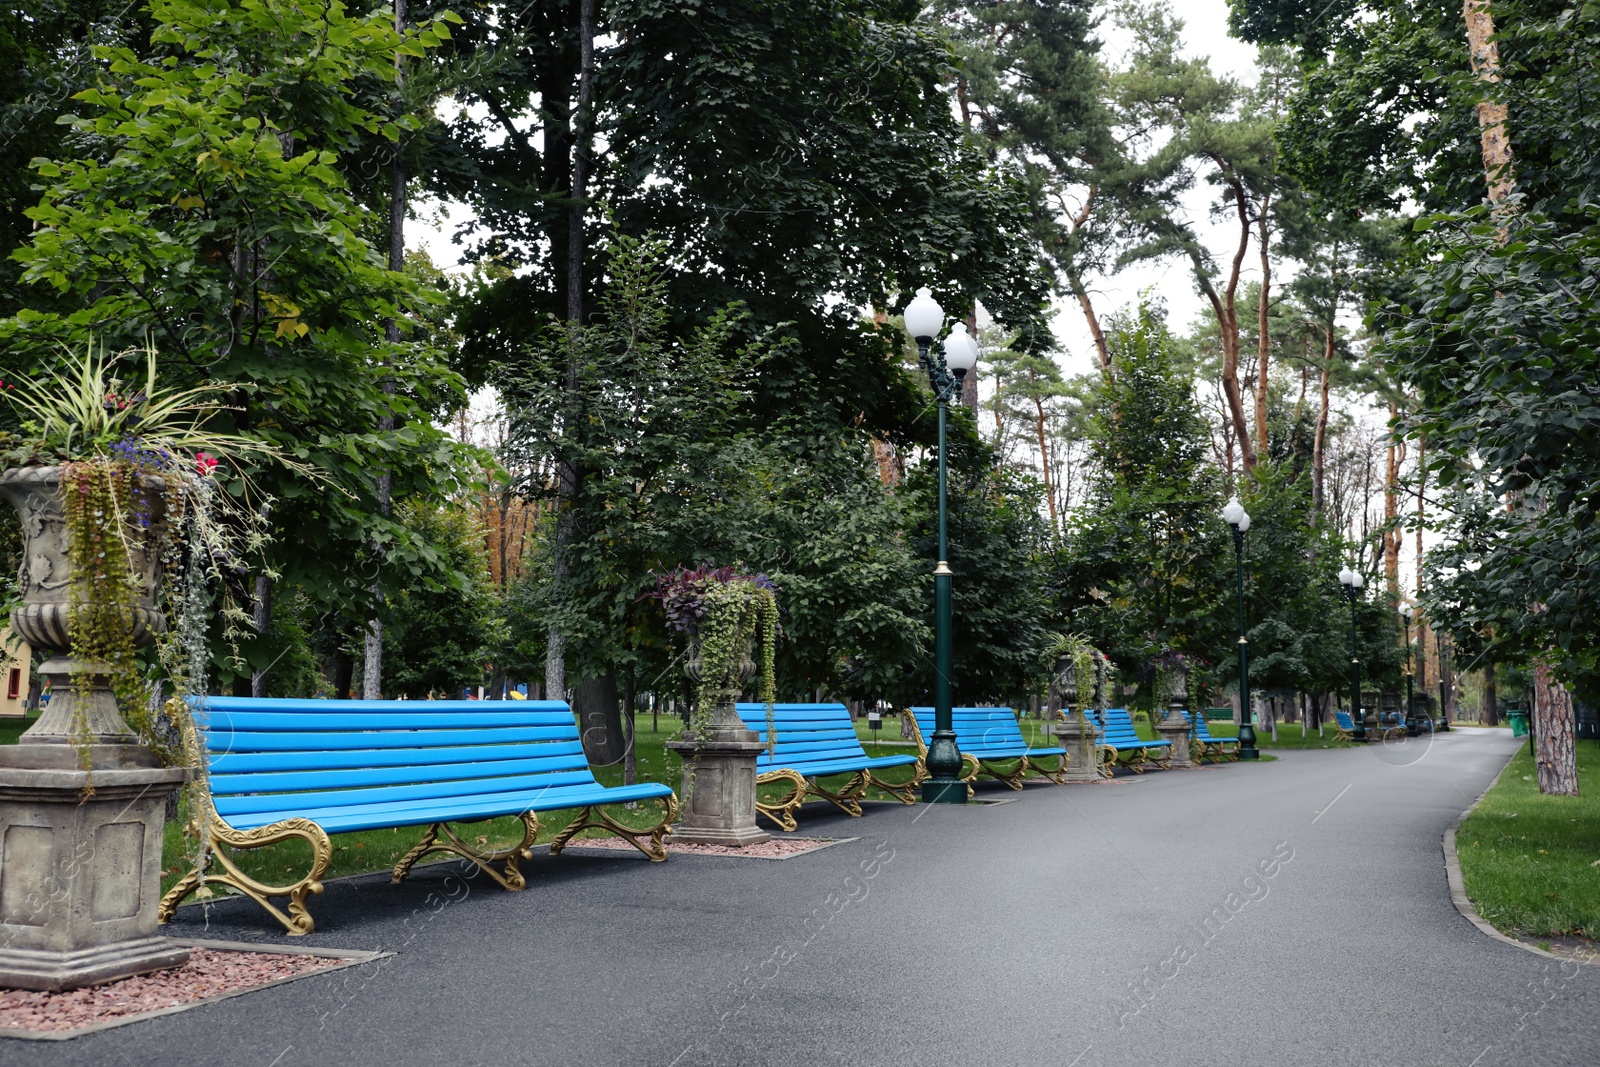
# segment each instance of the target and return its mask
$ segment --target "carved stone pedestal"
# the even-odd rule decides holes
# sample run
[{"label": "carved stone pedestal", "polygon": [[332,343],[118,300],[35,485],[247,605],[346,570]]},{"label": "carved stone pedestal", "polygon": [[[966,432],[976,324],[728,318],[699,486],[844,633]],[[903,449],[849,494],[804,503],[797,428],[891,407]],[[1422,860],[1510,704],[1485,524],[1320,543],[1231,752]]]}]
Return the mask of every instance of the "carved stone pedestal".
[{"label": "carved stone pedestal", "polygon": [[1175,718],[1170,714],[1155,725],[1160,739],[1170,742],[1170,768],[1187,768],[1193,765],[1190,741],[1190,724],[1179,715]]},{"label": "carved stone pedestal", "polygon": [[1064,721],[1049,724],[1051,730],[1070,754],[1064,775],[1065,783],[1090,783],[1102,780],[1099,770],[1097,748],[1095,742],[1096,732],[1093,723],[1080,722],[1077,714],[1066,710]]},{"label": "carved stone pedestal", "polygon": [[40,990],[68,990],[180,965],[190,957],[188,948],[156,935],[165,806],[168,796],[187,774],[182,768],[159,768],[147,747],[128,744],[97,744],[89,747],[91,770],[83,770],[76,747],[55,742],[0,746],[0,987]]},{"label": "carved stone pedestal", "polygon": [[702,745],[688,732],[679,741],[667,742],[667,747],[679,753],[683,762],[680,796],[684,799],[680,820],[673,829],[669,843],[713,844],[740,847],[770,840],[770,835],[756,826],[756,759],[766,746],[755,732],[743,727],[732,704],[717,707],[707,741]]}]

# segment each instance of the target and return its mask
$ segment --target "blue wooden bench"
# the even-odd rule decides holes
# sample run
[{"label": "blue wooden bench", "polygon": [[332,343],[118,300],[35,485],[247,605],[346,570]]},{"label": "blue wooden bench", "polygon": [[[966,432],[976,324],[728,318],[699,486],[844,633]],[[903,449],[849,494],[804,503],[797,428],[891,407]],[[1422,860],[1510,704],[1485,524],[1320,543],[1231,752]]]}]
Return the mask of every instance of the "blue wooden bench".
[{"label": "blue wooden bench", "polygon": [[[990,776],[1020,791],[1029,773],[1035,772],[1059,784],[1063,783],[1068,754],[1062,747],[1029,748],[1022,734],[1015,712],[1009,708],[953,708],[952,723],[966,769],[962,777],[971,796],[974,782],[981,775]],[[925,762],[927,753],[926,739],[932,736],[935,726],[935,710],[928,707],[912,707],[911,712],[914,737]],[[1056,763],[1053,770],[1046,765],[1053,759]]]},{"label": "blue wooden bench", "polygon": [[[1355,741],[1355,726],[1349,712],[1338,709],[1335,713],[1336,729],[1336,737],[1346,741]],[[1385,740],[1404,735],[1404,727],[1387,725],[1379,723],[1367,730],[1367,740],[1376,738]]]},{"label": "blue wooden bench", "polygon": [[1193,730],[1192,739],[1192,748],[1193,758],[1201,763],[1207,760],[1214,762],[1237,759],[1238,738],[1216,738],[1210,733],[1208,723],[1204,715],[1193,719],[1186,710],[1184,714],[1186,720],[1190,721]]},{"label": "blue wooden bench", "polygon": [[1171,765],[1170,742],[1163,740],[1145,740],[1138,735],[1126,709],[1107,709],[1104,714],[1103,730],[1098,742],[1104,754],[1101,769],[1102,775],[1110,777],[1114,767],[1118,762],[1139,774],[1143,774],[1147,763],[1166,769]]},{"label": "blue wooden bench", "polygon": [[[656,862],[667,858],[662,840],[677,815],[678,801],[671,787],[655,782],[608,788],[597,783],[583,753],[574,716],[560,701],[334,701],[211,697],[198,707],[183,742],[191,764],[206,769],[193,829],[204,833],[205,849],[196,868],[180,880],[160,902],[160,921],[169,921],[178,903],[205,882],[229,886],[256,901],[296,936],[314,930],[305,898],[319,892],[332,855],[328,833],[425,826],[421,840],[393,867],[392,882],[400,882],[423,856],[442,851],[465,857],[506,889],[521,890],[526,882],[518,867],[537,837],[539,810],[582,809],[549,846],[553,855],[583,829],[602,828],[627,840]],[[314,856],[307,876],[284,885],[263,884],[244,874],[224,849],[251,849],[295,838],[309,842]],[[478,821],[513,815],[523,822],[523,839],[511,848],[478,851],[446,824]],[[613,820],[600,806],[660,799],[665,816],[651,828],[635,829]],[[287,915],[270,901],[272,897],[288,897]],[[223,868],[218,874],[206,873],[213,859]]]},{"label": "blue wooden bench", "polygon": [[[855,818],[863,814],[859,801],[870,786],[886,791],[908,805],[917,802],[915,788],[923,776],[922,760],[912,754],[870,757],[861,745],[848,709],[841,703],[775,704],[774,709],[775,744],[771,753],[762,752],[757,759],[757,786],[773,782],[787,782],[791,791],[770,804],[757,797],[757,810],[787,831],[797,830],[795,815],[809,795],[821,797]],[[740,703],[735,705],[744,724],[767,741],[766,705],[759,703]],[[879,779],[876,772],[897,767],[912,767],[911,779],[901,784]],[[818,779],[848,774],[851,778],[836,790],[819,785]]]}]

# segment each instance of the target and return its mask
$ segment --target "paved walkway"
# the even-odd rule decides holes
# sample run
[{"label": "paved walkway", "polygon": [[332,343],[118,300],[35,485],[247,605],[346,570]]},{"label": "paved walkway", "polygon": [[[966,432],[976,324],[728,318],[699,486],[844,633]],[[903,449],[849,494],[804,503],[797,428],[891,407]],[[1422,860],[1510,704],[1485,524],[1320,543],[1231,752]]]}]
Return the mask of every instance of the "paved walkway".
[{"label": "paved walkway", "polygon": [[[661,866],[623,855],[536,856],[523,894],[445,879],[441,867],[400,888],[379,878],[332,884],[316,904],[318,945],[396,950],[395,958],[61,1044],[0,1044],[4,1064],[227,1064],[244,1067],[446,1064],[785,1064],[1186,1065],[1583,1065],[1600,1063],[1600,967],[1565,967],[1482,936],[1449,904],[1440,835],[1498,773],[1515,746],[1503,732],[1460,732],[1434,740],[1355,751],[1286,752],[1276,763],[1163,773],[1092,786],[983,790],[983,797],[1015,802],[959,808],[875,806],[860,820],[811,815],[801,832],[860,839],[784,862],[680,856]],[[276,940],[254,910],[231,902],[211,909],[209,936]],[[184,923],[200,924],[200,909],[183,909]]]}]

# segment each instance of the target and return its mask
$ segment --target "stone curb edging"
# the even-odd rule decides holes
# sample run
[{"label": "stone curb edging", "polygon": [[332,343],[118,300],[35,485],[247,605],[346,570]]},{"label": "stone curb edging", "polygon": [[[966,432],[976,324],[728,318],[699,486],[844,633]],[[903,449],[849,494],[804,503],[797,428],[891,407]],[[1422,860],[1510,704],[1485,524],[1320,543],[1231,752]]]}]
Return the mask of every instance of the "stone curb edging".
[{"label": "stone curb edging", "polygon": [[1500,942],[1547,959],[1585,963],[1600,963],[1600,959],[1558,954],[1544,950],[1503,933],[1485,920],[1476,910],[1465,891],[1456,842],[1457,830],[1509,768],[1515,752],[1498,774],[1468,807],[1452,823],[1443,834],[1443,852],[1451,902],[1462,916],[1485,935]]},{"label": "stone curb edging", "polygon": [[343,960],[335,965],[304,972],[267,982],[146,1012],[138,1013],[68,1030],[49,1031],[0,1027],[0,1038],[35,1041],[63,1041],[173,1014],[318,975],[330,974],[340,970],[394,956],[395,952],[288,946],[196,938],[173,937],[172,940],[187,946],[224,951],[300,955]]}]

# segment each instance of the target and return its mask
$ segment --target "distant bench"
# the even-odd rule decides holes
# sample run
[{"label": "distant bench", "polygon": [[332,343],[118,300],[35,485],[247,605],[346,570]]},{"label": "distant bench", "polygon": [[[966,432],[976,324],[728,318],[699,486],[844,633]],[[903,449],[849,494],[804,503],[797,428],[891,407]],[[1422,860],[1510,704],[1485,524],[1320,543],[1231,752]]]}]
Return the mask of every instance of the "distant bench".
[{"label": "distant bench", "polygon": [[[1059,747],[1030,748],[1022,734],[1015,712],[1010,708],[953,708],[952,723],[966,770],[962,777],[971,796],[973,783],[982,774],[1020,790],[1029,773],[1034,772],[1062,785],[1068,757],[1066,749]],[[915,740],[926,761],[927,743],[935,729],[935,710],[927,707],[912,707],[910,711]],[[1052,759],[1056,762],[1053,770],[1046,765]]]},{"label": "distant bench", "polygon": [[[600,827],[627,840],[656,862],[668,857],[662,840],[677,815],[678,801],[671,787],[655,782],[608,788],[597,783],[583,753],[573,712],[560,701],[378,701],[266,699],[211,697],[198,709],[183,741],[191,763],[198,767],[204,750],[208,773],[197,820],[205,826],[206,854],[160,901],[159,919],[169,921],[178,903],[202,884],[202,874],[214,858],[223,872],[203,875],[204,882],[226,885],[253,899],[296,935],[314,930],[305,899],[319,892],[333,853],[327,834],[424,825],[422,839],[393,867],[392,882],[399,883],[422,857],[440,851],[465,857],[506,889],[521,890],[526,882],[518,868],[538,836],[538,811],[581,809],[579,816],[550,843],[554,855],[582,830]],[[286,885],[267,885],[244,874],[219,844],[235,850],[257,848],[294,838],[306,839],[314,852],[309,874]],[[523,840],[508,849],[475,850],[445,824],[517,816],[523,823]],[[662,801],[664,817],[652,827],[637,830],[613,820],[600,806],[654,799]],[[271,897],[288,897],[287,915],[270,901]]]},{"label": "distant bench", "polygon": [[1098,742],[1104,755],[1101,770],[1103,776],[1110,777],[1114,766],[1119,762],[1138,774],[1144,773],[1146,762],[1166,770],[1171,764],[1171,743],[1165,740],[1146,740],[1139,736],[1126,709],[1107,709],[1104,713],[1105,721]]},{"label": "distant bench", "polygon": [[[761,752],[757,761],[757,785],[786,781],[792,789],[776,803],[763,803],[758,795],[756,809],[788,832],[798,829],[795,814],[809,796],[821,797],[855,818],[863,814],[859,801],[869,786],[884,790],[909,805],[916,802],[915,787],[922,777],[922,760],[910,754],[870,757],[861,745],[848,709],[842,703],[776,704],[774,708],[775,745],[772,753]],[[761,703],[740,703],[735,706],[745,726],[767,740],[766,706]],[[902,783],[889,782],[877,777],[876,771],[899,767],[913,767],[910,780]],[[839,789],[831,790],[819,784],[818,780],[843,774],[852,776]]]},{"label": "distant bench", "polygon": [[[1210,733],[1207,721],[1203,715],[1191,719],[1189,712],[1184,711],[1185,719],[1190,721],[1194,731],[1192,745],[1193,757],[1198,761],[1203,762],[1209,759],[1214,762],[1238,759],[1238,738],[1218,738]],[[1232,750],[1226,747],[1232,745]]]}]

